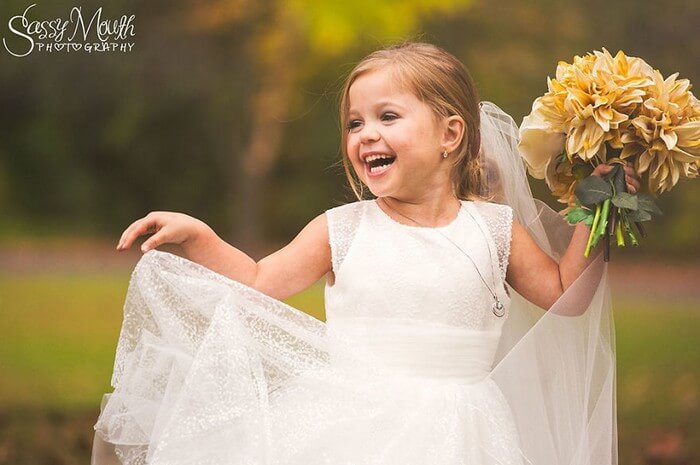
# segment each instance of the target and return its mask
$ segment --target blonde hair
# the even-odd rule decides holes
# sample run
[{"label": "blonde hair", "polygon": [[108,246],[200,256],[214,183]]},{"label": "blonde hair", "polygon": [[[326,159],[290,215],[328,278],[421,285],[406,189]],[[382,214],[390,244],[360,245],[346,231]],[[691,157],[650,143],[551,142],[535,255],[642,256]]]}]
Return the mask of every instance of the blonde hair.
[{"label": "blonde hair", "polygon": [[404,89],[410,91],[433,110],[436,118],[459,115],[466,123],[465,134],[455,153],[450,155],[452,162],[450,178],[455,195],[460,199],[467,200],[484,198],[480,193],[484,175],[482,169],[479,156],[480,144],[480,115],[479,99],[475,85],[468,71],[456,57],[439,47],[428,43],[409,41],[392,45],[369,54],[356,65],[346,78],[339,100],[341,139],[341,149],[343,169],[350,186],[358,200],[363,200],[364,184],[353,176],[354,171],[346,150],[349,106],[349,89],[356,79],[363,74],[379,69],[389,69],[398,84]]}]

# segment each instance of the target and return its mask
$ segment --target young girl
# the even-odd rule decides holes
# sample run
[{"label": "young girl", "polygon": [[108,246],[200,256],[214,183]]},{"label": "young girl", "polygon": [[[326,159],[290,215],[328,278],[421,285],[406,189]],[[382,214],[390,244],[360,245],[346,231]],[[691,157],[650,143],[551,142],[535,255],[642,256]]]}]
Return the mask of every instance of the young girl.
[{"label": "young girl", "polygon": [[[108,463],[116,455],[123,464],[539,464],[617,464],[614,382],[614,340],[606,269],[598,253],[583,257],[589,230],[582,222],[574,228],[543,203],[532,198],[517,147],[517,125],[494,105],[479,102],[471,76],[455,57],[436,46],[423,43],[405,43],[374,52],[360,62],[348,77],[340,100],[343,164],[358,201],[329,209],[312,220],[289,245],[257,262],[219,238],[207,224],[181,213],[152,212],[128,226],[116,249],[127,250],[139,236],[152,232],[130,281],[112,381],[114,392],[105,396],[97,424],[92,464]],[[309,287],[326,274],[325,324],[280,301]],[[187,258],[152,249],[166,243],[180,244]],[[635,193],[640,183],[627,166],[628,189]],[[594,175],[606,174],[611,166],[597,165]],[[362,199],[365,186],[375,198]]]}]

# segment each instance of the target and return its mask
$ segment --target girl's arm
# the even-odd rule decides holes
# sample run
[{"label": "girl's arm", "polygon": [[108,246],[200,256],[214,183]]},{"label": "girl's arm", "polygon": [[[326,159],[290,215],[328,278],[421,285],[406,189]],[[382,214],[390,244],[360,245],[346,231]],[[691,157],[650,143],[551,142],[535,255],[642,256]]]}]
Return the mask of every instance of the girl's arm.
[{"label": "girl's arm", "polygon": [[304,290],[312,285],[331,269],[331,255],[326,216],[323,212],[312,220],[288,245],[257,262],[243,252],[223,240],[210,227],[204,227],[192,238],[182,244],[183,249],[189,259],[223,275],[247,285],[269,296],[281,300]]},{"label": "girl's arm", "polygon": [[[512,240],[506,275],[506,280],[510,286],[526,299],[544,309],[549,309],[597,256],[602,251],[602,247],[595,247],[586,259],[584,255],[591,227],[582,222],[577,223],[569,245],[558,263],[546,254],[537,244],[527,231],[515,218],[512,225]],[[631,166],[627,165],[625,169],[628,192],[636,193],[640,183]],[[611,165],[599,164],[592,174],[599,175],[606,174],[612,169]]]},{"label": "girl's arm", "polygon": [[590,228],[584,222],[577,223],[570,244],[558,263],[543,251],[526,230],[515,218],[512,227],[512,239],[510,255],[506,272],[506,280],[510,286],[526,299],[544,309],[549,309],[594,259],[602,251],[601,247],[594,248],[586,259],[583,254],[587,244]]}]

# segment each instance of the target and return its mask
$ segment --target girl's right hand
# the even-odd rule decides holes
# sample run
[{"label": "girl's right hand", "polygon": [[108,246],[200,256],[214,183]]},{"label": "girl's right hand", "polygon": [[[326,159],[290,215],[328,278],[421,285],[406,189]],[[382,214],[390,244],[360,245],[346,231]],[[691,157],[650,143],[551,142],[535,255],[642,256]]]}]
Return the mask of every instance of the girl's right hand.
[{"label": "girl's right hand", "polygon": [[[641,184],[639,178],[629,160],[626,160],[623,166],[624,171],[627,191],[634,194],[640,189]],[[613,168],[613,164],[600,163],[595,168],[591,174],[601,177],[604,175],[609,173]]]},{"label": "girl's right hand", "polygon": [[122,234],[117,247],[119,251],[129,249],[134,240],[141,235],[153,233],[142,245],[141,249],[144,253],[151,249],[167,243],[180,244],[193,239],[208,227],[203,221],[182,213],[162,211],[149,212],[146,216],[135,221],[126,228]]}]

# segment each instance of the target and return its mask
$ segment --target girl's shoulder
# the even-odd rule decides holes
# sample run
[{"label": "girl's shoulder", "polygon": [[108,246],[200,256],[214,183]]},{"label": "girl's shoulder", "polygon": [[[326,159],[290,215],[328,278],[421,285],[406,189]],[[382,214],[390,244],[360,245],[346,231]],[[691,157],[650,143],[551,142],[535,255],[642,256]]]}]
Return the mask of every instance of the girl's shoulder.
[{"label": "girl's shoulder", "polygon": [[505,279],[512,243],[512,229],[514,217],[514,213],[513,209],[510,205],[497,203],[490,201],[478,200],[473,202],[476,209],[486,225],[496,247],[498,263],[502,278]]},{"label": "girl's shoulder", "polygon": [[347,229],[358,224],[369,201],[370,200],[359,200],[329,208],[325,211],[329,227],[335,226],[339,228]]},{"label": "girl's shoulder", "polygon": [[472,203],[489,228],[494,236],[509,237],[512,230],[512,225],[514,218],[514,210],[510,205],[498,203],[492,201],[476,200]]},{"label": "girl's shoulder", "polygon": [[340,223],[349,222],[357,222],[362,215],[368,201],[364,200],[356,201],[342,204],[328,208],[325,212],[328,222]]},{"label": "girl's shoulder", "polygon": [[490,216],[504,216],[512,215],[513,211],[512,207],[507,204],[503,204],[492,201],[488,201],[479,199],[472,202],[477,209],[478,209],[480,213],[488,214]]},{"label": "girl's shoulder", "polygon": [[365,207],[365,205],[371,200],[357,200],[355,201],[341,204],[334,207],[331,207],[326,210],[326,213],[331,212],[334,214],[348,214],[353,211],[358,211]]},{"label": "girl's shoulder", "polygon": [[493,235],[510,235],[514,216],[513,208],[507,204],[502,204],[490,201],[478,200],[473,202],[475,208],[488,226]]},{"label": "girl's shoulder", "polygon": [[330,208],[325,211],[328,227],[329,242],[331,249],[331,254],[334,273],[338,270],[351,244],[361,220],[368,200],[359,200],[352,202],[343,204]]}]

